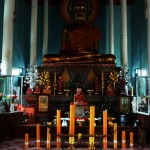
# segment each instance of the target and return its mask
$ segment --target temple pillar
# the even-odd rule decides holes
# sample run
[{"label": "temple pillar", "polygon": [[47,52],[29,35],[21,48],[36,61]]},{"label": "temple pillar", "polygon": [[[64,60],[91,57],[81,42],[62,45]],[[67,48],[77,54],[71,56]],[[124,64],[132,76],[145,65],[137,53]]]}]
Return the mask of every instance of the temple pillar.
[{"label": "temple pillar", "polygon": [[44,0],[44,22],[43,35],[43,55],[47,54],[48,52],[48,0]]},{"label": "temple pillar", "polygon": [[147,43],[148,57],[148,75],[150,75],[150,0],[147,0]]},{"label": "temple pillar", "polygon": [[4,5],[4,11],[3,28],[3,34],[2,51],[2,75],[11,75],[12,73],[12,59],[13,43],[13,21],[15,5],[15,0],[5,0]]},{"label": "temple pillar", "polygon": [[110,41],[109,45],[110,43],[110,54],[114,54],[114,17],[113,4],[113,0],[109,0],[110,14],[110,27],[109,25],[110,30],[109,43]]},{"label": "temple pillar", "polygon": [[37,0],[32,0],[32,5],[31,20],[31,28],[30,43],[30,65],[35,65],[36,63],[36,56],[37,42],[37,9],[38,7]]},{"label": "temple pillar", "polygon": [[127,36],[127,2],[128,1],[124,0],[119,1],[121,2],[121,65],[123,66],[127,65],[125,66],[128,66],[128,51]]}]

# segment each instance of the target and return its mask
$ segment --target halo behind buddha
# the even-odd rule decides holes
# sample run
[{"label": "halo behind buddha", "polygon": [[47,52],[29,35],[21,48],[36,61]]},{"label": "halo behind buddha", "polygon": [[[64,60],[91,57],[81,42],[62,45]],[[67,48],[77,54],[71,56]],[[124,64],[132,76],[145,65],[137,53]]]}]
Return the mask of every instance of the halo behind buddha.
[{"label": "halo behind buddha", "polygon": [[85,2],[87,5],[87,14],[88,18],[87,19],[86,24],[89,24],[93,22],[97,16],[98,12],[98,1],[96,0],[62,0],[61,3],[61,14],[63,18],[68,24],[72,24],[74,23],[73,16],[73,7],[75,2]]}]

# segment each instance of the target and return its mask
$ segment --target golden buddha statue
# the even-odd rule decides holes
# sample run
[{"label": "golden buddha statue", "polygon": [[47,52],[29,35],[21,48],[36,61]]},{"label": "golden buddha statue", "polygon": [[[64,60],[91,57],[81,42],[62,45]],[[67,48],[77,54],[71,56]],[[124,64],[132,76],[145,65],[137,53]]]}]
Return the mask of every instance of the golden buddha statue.
[{"label": "golden buddha statue", "polygon": [[[91,24],[94,15],[96,16],[97,6],[95,9],[94,4],[96,7],[96,0],[93,0],[89,2],[89,0],[67,0],[69,1],[64,0],[61,5],[63,16],[65,19],[67,18],[70,25],[63,28],[62,39],[61,50],[59,54],[47,54],[43,56],[43,62],[46,63],[54,63],[58,62],[65,63],[115,63],[115,56],[111,54],[104,55],[98,53],[99,43],[98,45],[100,38],[100,33],[98,29],[92,25]],[[66,17],[64,12],[68,13],[67,14]],[[65,7],[67,11],[63,11],[65,10]]]}]

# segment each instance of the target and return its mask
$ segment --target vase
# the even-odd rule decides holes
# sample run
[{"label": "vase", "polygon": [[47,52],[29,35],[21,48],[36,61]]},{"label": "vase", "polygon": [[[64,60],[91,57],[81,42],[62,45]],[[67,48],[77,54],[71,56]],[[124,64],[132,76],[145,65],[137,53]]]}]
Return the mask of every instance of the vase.
[{"label": "vase", "polygon": [[14,112],[15,111],[14,104],[13,102],[10,107],[10,112]]},{"label": "vase", "polygon": [[125,115],[120,115],[120,119],[121,125],[125,125],[126,120]]}]

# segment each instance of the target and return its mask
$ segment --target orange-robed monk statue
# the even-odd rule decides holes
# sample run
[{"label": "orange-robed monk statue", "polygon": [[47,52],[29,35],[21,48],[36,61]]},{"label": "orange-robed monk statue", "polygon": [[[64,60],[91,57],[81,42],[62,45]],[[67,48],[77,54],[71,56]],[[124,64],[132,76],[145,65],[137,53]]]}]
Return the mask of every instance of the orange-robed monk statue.
[{"label": "orange-robed monk statue", "polygon": [[98,52],[100,36],[100,32],[99,32],[98,28],[94,27],[91,23],[95,18],[97,14],[98,10],[97,5],[98,7],[97,0],[62,0],[61,9],[62,15],[64,18],[70,25],[63,28],[62,39],[61,50],[59,54],[47,54],[43,56],[43,63],[53,63],[57,62],[68,63],[115,63],[115,56],[111,54],[99,54]]}]

